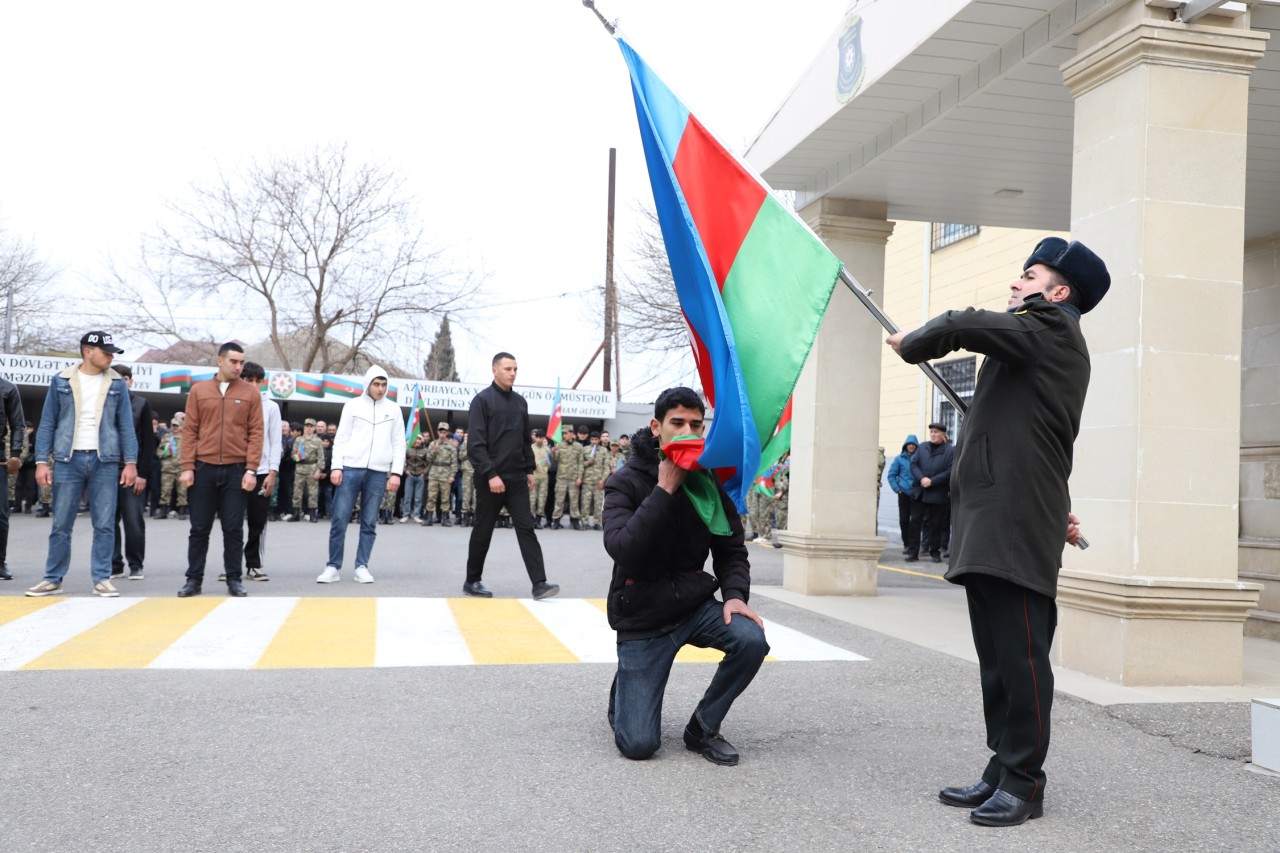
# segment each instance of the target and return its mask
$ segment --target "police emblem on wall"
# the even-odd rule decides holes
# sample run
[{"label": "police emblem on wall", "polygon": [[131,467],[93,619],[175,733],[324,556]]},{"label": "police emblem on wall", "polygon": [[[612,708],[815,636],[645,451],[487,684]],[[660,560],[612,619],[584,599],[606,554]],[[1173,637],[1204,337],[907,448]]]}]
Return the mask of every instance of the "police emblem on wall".
[{"label": "police emblem on wall", "polygon": [[282,398],[288,398],[295,392],[295,381],[293,375],[289,373],[278,372],[272,374],[269,381],[269,388],[274,396]]},{"label": "police emblem on wall", "polygon": [[838,42],[838,55],[837,100],[841,103],[847,103],[859,92],[865,76],[865,64],[861,41],[862,19],[859,14],[852,14],[847,18]]}]

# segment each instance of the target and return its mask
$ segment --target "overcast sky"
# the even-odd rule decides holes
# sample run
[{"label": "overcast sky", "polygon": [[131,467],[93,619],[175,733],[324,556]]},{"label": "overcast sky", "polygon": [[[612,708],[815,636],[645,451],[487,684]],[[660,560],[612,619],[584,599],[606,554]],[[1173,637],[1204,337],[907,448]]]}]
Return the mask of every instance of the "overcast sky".
[{"label": "overcast sky", "polygon": [[[571,384],[602,339],[602,320],[588,315],[588,293],[603,281],[608,148],[619,149],[615,276],[625,274],[627,248],[635,239],[633,206],[650,198],[626,69],[617,47],[580,0],[494,0],[490,2],[232,2],[216,4],[138,3],[7,4],[0,16],[0,79],[5,80],[0,148],[0,227],[34,242],[42,256],[58,267],[74,304],[49,308],[84,314],[108,258],[133,259],[142,233],[155,229],[167,201],[188,198],[191,184],[258,158],[344,143],[355,158],[383,163],[403,176],[432,241],[448,247],[455,263],[487,271],[490,300],[503,307],[464,320],[471,330],[454,330],[462,380],[487,381],[490,354],[502,348],[518,355],[522,385]],[[789,92],[839,23],[849,0],[598,0],[603,12],[701,121],[740,154]],[[623,400],[649,400],[660,389],[690,376],[623,353]],[[215,337],[257,340],[266,334],[248,303],[206,320]],[[406,368],[426,355],[435,327],[404,347]],[[599,362],[580,387],[601,388]]]}]

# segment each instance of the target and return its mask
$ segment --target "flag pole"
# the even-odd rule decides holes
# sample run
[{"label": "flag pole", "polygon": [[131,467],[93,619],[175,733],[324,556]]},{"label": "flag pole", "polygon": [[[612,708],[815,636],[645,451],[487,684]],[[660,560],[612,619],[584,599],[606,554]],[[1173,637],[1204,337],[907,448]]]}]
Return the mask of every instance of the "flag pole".
[{"label": "flag pole", "polygon": [[583,5],[592,11],[611,36],[616,36],[616,23],[611,23],[596,9],[594,0],[583,0]]},{"label": "flag pole", "polygon": [[[842,267],[839,274],[840,278],[857,297],[873,316],[891,335],[901,331],[871,299],[871,292],[866,289]],[[927,362],[922,362],[917,365],[961,415],[967,414],[968,405],[945,379]]]}]

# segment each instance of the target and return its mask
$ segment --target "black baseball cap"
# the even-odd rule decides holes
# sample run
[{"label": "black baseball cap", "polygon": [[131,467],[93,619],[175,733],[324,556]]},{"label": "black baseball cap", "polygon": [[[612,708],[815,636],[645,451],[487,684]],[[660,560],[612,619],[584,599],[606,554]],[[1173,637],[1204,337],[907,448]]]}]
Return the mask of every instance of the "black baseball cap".
[{"label": "black baseball cap", "polygon": [[114,345],[113,339],[111,335],[102,331],[91,331],[83,335],[80,341],[80,347],[91,346],[99,348],[106,352],[114,354],[123,354],[124,350]]}]

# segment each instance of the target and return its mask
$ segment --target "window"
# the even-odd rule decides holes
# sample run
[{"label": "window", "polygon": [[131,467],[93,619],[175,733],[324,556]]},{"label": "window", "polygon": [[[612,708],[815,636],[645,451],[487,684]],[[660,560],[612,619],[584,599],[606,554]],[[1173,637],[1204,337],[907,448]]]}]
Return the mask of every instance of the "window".
[{"label": "window", "polygon": [[[976,357],[971,356],[933,365],[938,374],[951,385],[959,398],[967,404],[972,400],[976,382]],[[963,425],[961,416],[954,406],[935,386],[933,390],[932,421],[946,424],[948,431],[948,438],[953,444],[958,442]]]},{"label": "window", "polygon": [[936,251],[979,233],[979,226],[962,224],[946,223],[932,223],[932,251]]}]

